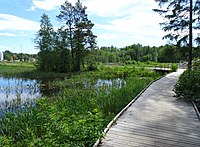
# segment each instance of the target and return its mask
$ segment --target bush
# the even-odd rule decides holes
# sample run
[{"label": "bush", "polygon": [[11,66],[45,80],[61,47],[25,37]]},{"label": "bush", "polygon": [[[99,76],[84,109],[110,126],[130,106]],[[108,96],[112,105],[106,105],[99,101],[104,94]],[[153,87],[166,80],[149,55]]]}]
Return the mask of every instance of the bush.
[{"label": "bush", "polygon": [[200,70],[200,59],[196,59],[195,61],[194,59],[193,65],[192,65],[194,70]]},{"label": "bush", "polygon": [[178,68],[177,64],[172,64],[171,66],[171,70],[172,72],[176,72]]},{"label": "bush", "polygon": [[97,66],[95,62],[94,64],[89,64],[87,68],[88,71],[93,71],[97,70]]},{"label": "bush", "polygon": [[127,60],[126,62],[125,60],[125,65],[137,64],[137,62],[133,60]]},{"label": "bush", "polygon": [[175,85],[174,90],[176,94],[176,97],[187,100],[193,100],[197,101],[200,100],[200,70],[194,70],[192,71],[185,71],[180,77],[178,81]]}]

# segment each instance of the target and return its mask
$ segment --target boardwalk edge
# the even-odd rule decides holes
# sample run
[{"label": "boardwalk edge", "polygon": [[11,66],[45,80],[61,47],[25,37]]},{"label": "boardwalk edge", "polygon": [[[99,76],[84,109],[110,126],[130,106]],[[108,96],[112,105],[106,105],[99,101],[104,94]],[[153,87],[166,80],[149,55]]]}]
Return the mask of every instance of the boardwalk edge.
[{"label": "boardwalk edge", "polygon": [[196,112],[197,116],[200,122],[200,113],[195,103],[194,102],[193,100],[192,102],[193,106]]},{"label": "boardwalk edge", "polygon": [[[148,88],[155,82],[159,80],[164,77],[166,77],[164,76],[166,75],[162,76],[159,78],[149,83],[136,97],[135,96],[131,102],[129,102],[129,103],[126,107],[119,112],[115,117],[107,126],[104,130],[103,134],[105,135],[117,120],[133,103],[144,93],[147,89]],[[101,142],[102,138],[100,139],[98,139],[93,146],[94,147],[98,147],[98,146]]]}]

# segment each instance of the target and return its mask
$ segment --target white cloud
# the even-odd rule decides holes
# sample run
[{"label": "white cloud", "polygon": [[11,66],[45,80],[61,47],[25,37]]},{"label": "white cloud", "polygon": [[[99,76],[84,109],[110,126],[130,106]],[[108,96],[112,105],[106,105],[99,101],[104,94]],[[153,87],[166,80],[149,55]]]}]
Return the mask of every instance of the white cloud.
[{"label": "white cloud", "polygon": [[122,16],[128,7],[129,7],[134,4],[135,4],[135,0],[122,0],[124,1],[118,0],[120,1],[112,0],[87,0],[83,1],[83,4],[87,6],[88,8],[89,13],[96,15],[102,16],[105,17]]},{"label": "white cloud", "polygon": [[[142,41],[147,40],[152,43],[154,38],[160,38],[161,43],[163,35],[164,37],[164,32],[162,32],[159,23],[162,22],[162,18],[156,13],[151,10],[158,7],[157,4],[154,0],[122,0],[117,1],[115,0],[80,0],[84,6],[87,6],[87,12],[93,19],[92,21],[96,24],[94,29],[99,33],[97,33],[98,39],[109,40],[109,39],[114,40],[118,40],[123,38],[127,38],[137,40],[141,39]],[[35,8],[47,10],[51,10],[58,9],[66,0],[32,0],[33,4],[32,9],[33,11]],[[67,0],[74,4],[78,0]],[[101,22],[97,18],[106,19]]]},{"label": "white cloud", "polygon": [[14,36],[18,36],[16,34],[12,33],[0,33],[0,36],[7,36],[11,37]]},{"label": "white cloud", "polygon": [[85,5],[88,7],[88,11],[90,14],[97,15],[104,17],[112,17],[123,16],[128,14],[132,14],[132,12],[134,12],[138,10],[143,11],[155,8],[157,5],[154,0],[142,0],[144,1],[138,0],[118,0],[120,1],[112,0],[84,0],[83,3]]},{"label": "white cloud", "polygon": [[120,39],[122,36],[118,34],[113,33],[115,34],[111,33],[103,33],[97,36],[99,37],[97,38],[106,40],[109,39]]},{"label": "white cloud", "polygon": [[98,29],[117,32],[123,33],[127,33],[129,34],[131,33],[132,35],[143,34],[145,35],[150,34],[154,35],[159,32],[159,34],[162,33],[162,32],[159,25],[159,18],[154,17],[154,18],[151,17],[153,16],[147,13],[141,13],[141,14],[125,17],[117,19],[112,20],[110,21],[106,24],[96,24],[96,29]]},{"label": "white cloud", "polygon": [[36,22],[31,20],[26,19],[12,15],[8,14],[1,14],[0,12],[0,30],[23,30],[28,31],[39,30],[40,26],[39,23]]},{"label": "white cloud", "polygon": [[[32,5],[32,7],[40,9],[48,10],[52,10],[56,9],[56,8],[61,6],[66,0],[32,0],[32,1],[34,5],[33,7]],[[67,0],[70,2],[74,4],[74,3],[78,1],[76,0]]]},{"label": "white cloud", "polygon": [[30,6],[32,7],[26,10],[28,11],[33,11],[37,8],[35,6]]},{"label": "white cloud", "polygon": [[[157,8],[157,4],[152,0],[143,0],[145,1],[137,0],[128,0],[120,1],[108,0],[110,1],[102,0],[87,0],[86,3],[88,3],[88,12],[93,15],[99,15],[110,21],[95,23],[95,28],[100,32],[104,32],[98,35],[98,40],[104,40],[109,39],[116,42],[119,46],[119,41],[121,44],[125,44],[126,38],[129,44],[133,43],[139,43],[147,45],[152,45],[163,44],[162,38],[165,34],[161,29],[159,23],[163,21],[161,17],[156,13],[151,10]],[[96,5],[95,2],[99,2]]]}]

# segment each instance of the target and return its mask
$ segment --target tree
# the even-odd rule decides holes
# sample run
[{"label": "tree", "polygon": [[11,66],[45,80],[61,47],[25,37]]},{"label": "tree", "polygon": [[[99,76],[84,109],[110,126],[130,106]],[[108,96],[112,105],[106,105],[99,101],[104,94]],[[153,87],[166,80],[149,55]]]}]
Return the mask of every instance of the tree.
[{"label": "tree", "polygon": [[[62,5],[61,6],[60,10],[60,14],[57,16],[58,20],[65,23],[66,24],[62,27],[66,32],[68,37],[67,38],[69,39],[71,52],[72,58],[72,60],[74,59],[74,55],[73,42],[73,31],[75,22],[74,13],[75,9],[74,11],[74,6],[72,6],[72,4],[67,1],[64,1],[66,2]],[[73,62],[73,66],[76,64],[73,61],[71,62]]]},{"label": "tree", "polygon": [[[159,6],[164,9],[154,9],[155,12],[157,12],[165,18],[167,20],[163,23],[161,23],[162,29],[165,31],[169,31],[169,34],[168,34],[162,38],[166,39],[170,39],[172,41],[176,41],[177,45],[179,46],[188,44],[189,53],[188,64],[188,69],[191,69],[192,63],[192,51],[193,33],[193,29],[198,29],[199,17],[199,11],[200,7],[199,0],[194,1],[195,5],[193,5],[193,0],[154,0],[159,3]],[[196,41],[199,40],[197,36]]]},{"label": "tree", "polygon": [[55,34],[54,39],[54,52],[53,52],[55,60],[55,68],[57,72],[70,72],[72,68],[71,57],[71,53],[69,49],[69,40],[67,38],[67,33],[60,28],[60,30],[59,28]]},{"label": "tree", "polygon": [[48,16],[49,15],[43,14],[40,21],[41,22],[40,26],[40,30],[38,31],[37,36],[35,40],[36,45],[37,44],[36,48],[38,48],[40,50],[38,54],[38,65],[40,70],[45,71],[53,71],[54,66],[52,61],[53,57],[52,50],[53,52],[54,44],[53,46],[54,39],[53,34],[55,33],[53,29],[53,25],[52,25]]},{"label": "tree", "polygon": [[67,0],[62,6],[61,4],[61,9],[60,13],[57,17],[61,22],[65,22],[65,24],[63,27],[67,33],[70,41],[70,45],[72,56],[73,67],[74,71],[79,71],[81,66],[81,63],[83,63],[84,58],[86,55],[86,50],[93,48],[94,48],[96,43],[95,38],[97,36],[94,36],[91,30],[94,25],[88,18],[86,12],[85,13],[86,7],[83,7],[79,0],[74,6],[70,3]]},{"label": "tree", "polygon": [[4,60],[10,61],[13,55],[13,53],[11,51],[7,50],[4,52]]}]

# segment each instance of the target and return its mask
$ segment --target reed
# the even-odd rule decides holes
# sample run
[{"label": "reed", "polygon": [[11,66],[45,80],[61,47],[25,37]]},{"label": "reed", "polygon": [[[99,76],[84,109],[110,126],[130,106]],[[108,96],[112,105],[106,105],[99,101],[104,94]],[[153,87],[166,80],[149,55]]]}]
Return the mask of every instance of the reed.
[{"label": "reed", "polygon": [[[66,78],[49,83],[52,87],[58,87],[61,89],[59,93],[54,95],[37,100],[32,106],[27,104],[27,108],[19,111],[17,110],[13,113],[5,113],[0,119],[0,146],[54,146],[92,146],[96,139],[102,137],[103,131],[106,126],[111,119],[124,107],[150,82],[160,75],[142,68],[128,67],[104,67],[102,70],[77,74],[70,79]],[[114,81],[110,86],[103,84],[97,88],[95,84],[99,78],[104,79],[110,79],[121,78],[122,82],[119,87],[119,82]]]}]

